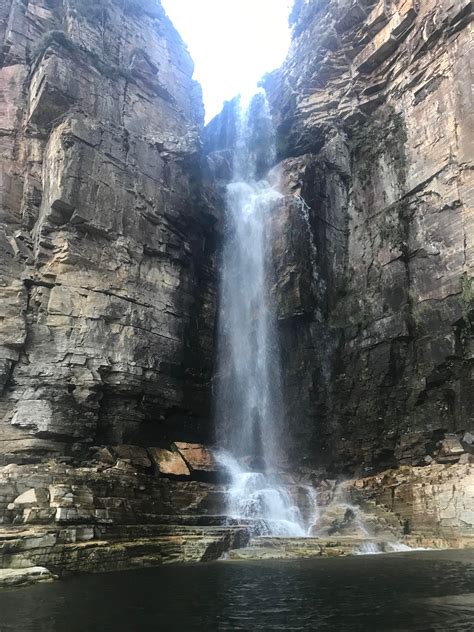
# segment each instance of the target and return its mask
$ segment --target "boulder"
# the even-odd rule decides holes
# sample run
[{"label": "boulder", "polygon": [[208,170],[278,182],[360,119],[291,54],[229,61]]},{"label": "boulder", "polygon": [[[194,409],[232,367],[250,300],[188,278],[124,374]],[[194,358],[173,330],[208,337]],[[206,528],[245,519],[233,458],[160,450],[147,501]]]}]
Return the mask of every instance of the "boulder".
[{"label": "boulder", "polygon": [[360,518],[357,514],[358,510],[345,504],[334,504],[325,509],[311,528],[311,535],[325,536],[342,535],[349,536],[362,537],[366,534],[361,523]]},{"label": "boulder", "polygon": [[197,444],[184,442],[174,442],[171,447],[173,451],[178,452],[184,460],[192,473],[202,477],[213,477],[217,476],[219,469],[217,462],[212,453],[208,448],[201,444]]},{"label": "boulder", "polygon": [[444,439],[440,442],[436,457],[437,463],[446,463],[457,462],[465,450],[456,434],[446,434]]},{"label": "boulder", "polygon": [[94,455],[95,460],[102,462],[107,464],[114,465],[116,461],[116,459],[113,454],[111,449],[107,447],[98,448]]},{"label": "boulder", "polygon": [[461,441],[461,443],[465,451],[471,454],[474,454],[474,436],[471,432],[466,432],[463,437]]},{"label": "boulder", "polygon": [[189,477],[191,473],[186,463],[181,455],[178,451],[172,451],[156,447],[152,447],[147,450],[156,469],[160,475],[167,477]]}]

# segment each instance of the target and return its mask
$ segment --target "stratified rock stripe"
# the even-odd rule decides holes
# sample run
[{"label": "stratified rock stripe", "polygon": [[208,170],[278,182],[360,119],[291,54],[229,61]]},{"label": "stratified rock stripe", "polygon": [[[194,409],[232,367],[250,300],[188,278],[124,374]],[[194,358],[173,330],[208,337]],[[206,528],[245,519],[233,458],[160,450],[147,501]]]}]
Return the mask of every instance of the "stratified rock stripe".
[{"label": "stratified rock stripe", "polygon": [[200,438],[208,421],[214,311],[214,212],[202,185],[200,147],[203,113],[199,86],[192,80],[193,65],[186,48],[159,4],[111,1],[97,4],[71,0],[55,2],[7,0],[0,12],[0,95],[0,113],[2,174],[0,248],[1,300],[0,337],[0,463],[28,461],[64,453],[80,455],[92,442],[154,444],[168,431],[171,440],[180,437],[184,427]]}]

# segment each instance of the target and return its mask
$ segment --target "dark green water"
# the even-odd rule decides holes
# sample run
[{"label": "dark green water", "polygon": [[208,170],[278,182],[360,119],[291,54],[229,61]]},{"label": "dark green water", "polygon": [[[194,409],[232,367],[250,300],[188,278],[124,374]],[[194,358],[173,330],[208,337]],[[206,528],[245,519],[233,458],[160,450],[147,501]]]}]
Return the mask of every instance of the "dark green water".
[{"label": "dark green water", "polygon": [[241,630],[249,631],[304,630],[347,632],[394,631],[474,631],[474,551],[444,551],[313,560],[257,562],[219,562],[210,564],[172,566],[128,572],[75,577],[59,582],[0,592],[0,631],[43,632],[109,631],[126,632]]}]

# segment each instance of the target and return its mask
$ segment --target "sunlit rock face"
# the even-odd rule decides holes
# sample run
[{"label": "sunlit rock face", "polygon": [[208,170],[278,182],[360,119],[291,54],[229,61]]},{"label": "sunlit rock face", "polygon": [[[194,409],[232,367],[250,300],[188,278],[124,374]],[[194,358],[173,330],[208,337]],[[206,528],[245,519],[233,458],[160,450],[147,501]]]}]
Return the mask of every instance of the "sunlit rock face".
[{"label": "sunlit rock face", "polygon": [[214,216],[201,180],[200,135],[204,119],[199,87],[192,79],[193,65],[185,46],[156,2],[87,2],[83,0],[6,0],[0,9],[1,161],[1,255],[0,382],[3,389],[0,412],[0,462],[22,461],[59,454],[78,454],[91,443],[158,445],[163,437],[182,439],[201,434],[208,412],[214,314]]},{"label": "sunlit rock face", "polygon": [[452,465],[435,464],[424,467],[413,467],[403,466],[396,470],[389,470],[367,478],[349,481],[343,484],[344,489],[350,500],[363,508],[368,506],[386,510],[403,522],[405,534],[411,537],[414,544],[419,537],[418,545],[436,547],[436,543],[430,542],[430,537],[446,539],[456,546],[472,546],[474,531],[474,508],[472,500],[473,496],[474,474],[472,464],[462,464]]},{"label": "sunlit rock face", "polygon": [[471,5],[468,1],[416,2],[412,0],[350,2],[305,0],[294,4],[292,49],[283,67],[268,77],[265,84],[278,129],[279,166],[288,198],[278,220],[280,232],[274,246],[278,280],[275,290],[279,301],[286,398],[295,458],[326,466],[334,472],[363,473],[399,464],[424,465],[439,453],[439,443],[448,432],[460,438],[473,426],[472,351],[473,275],[472,132],[469,60]]}]

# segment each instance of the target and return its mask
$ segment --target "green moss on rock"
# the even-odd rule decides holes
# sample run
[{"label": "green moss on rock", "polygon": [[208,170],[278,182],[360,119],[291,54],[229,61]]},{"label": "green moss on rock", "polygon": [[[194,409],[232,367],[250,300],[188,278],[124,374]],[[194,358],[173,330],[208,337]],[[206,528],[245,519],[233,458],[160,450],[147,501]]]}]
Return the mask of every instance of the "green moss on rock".
[{"label": "green moss on rock", "polygon": [[404,182],[406,175],[406,169],[407,165],[405,153],[405,145],[407,138],[403,115],[396,112],[392,106],[383,106],[375,112],[373,118],[362,124],[354,125],[349,131],[350,145],[356,172],[363,184],[369,180],[374,171],[374,167],[383,155],[390,158],[393,164],[400,183]]},{"label": "green moss on rock", "polygon": [[33,58],[41,56],[48,47],[56,45],[71,51],[75,50],[77,46],[71,39],[65,31],[59,30],[49,30],[33,45],[32,54]]}]

